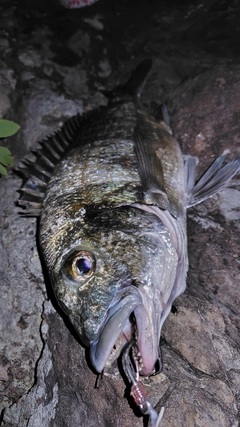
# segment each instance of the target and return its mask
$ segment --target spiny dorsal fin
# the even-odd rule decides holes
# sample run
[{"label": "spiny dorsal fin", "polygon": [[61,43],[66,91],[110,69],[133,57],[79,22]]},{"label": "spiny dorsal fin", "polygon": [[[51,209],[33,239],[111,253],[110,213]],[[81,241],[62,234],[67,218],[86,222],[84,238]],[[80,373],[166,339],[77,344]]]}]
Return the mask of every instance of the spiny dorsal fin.
[{"label": "spiny dorsal fin", "polygon": [[150,145],[150,144],[146,146],[146,142],[144,141],[144,137],[138,127],[136,127],[134,133],[135,149],[138,165],[138,169],[142,185],[144,196],[144,202],[147,204],[151,204],[156,205],[160,208],[170,210],[169,201],[166,193],[164,179],[163,171],[161,161],[158,157],[156,153]]},{"label": "spiny dorsal fin", "polygon": [[79,114],[67,120],[61,129],[48,137],[46,139],[39,142],[40,148],[35,149],[33,152],[35,159],[31,160],[24,159],[19,167],[18,166],[17,172],[22,175],[25,181],[21,189],[21,196],[17,204],[25,209],[23,214],[26,216],[39,216],[41,212],[41,208],[47,185],[58,162],[64,157],[66,153],[75,143],[85,124],[91,116],[91,112],[82,116]]},{"label": "spiny dorsal fin", "polygon": [[[222,166],[226,156],[220,156],[214,161],[194,186],[190,190],[190,186],[192,186],[192,177],[191,177],[188,190],[186,204],[188,208],[197,204],[205,200],[220,191],[225,187],[226,187],[229,181],[240,169],[240,157]],[[194,168],[194,176],[196,166],[190,166]],[[187,168],[189,173],[190,162]]]}]

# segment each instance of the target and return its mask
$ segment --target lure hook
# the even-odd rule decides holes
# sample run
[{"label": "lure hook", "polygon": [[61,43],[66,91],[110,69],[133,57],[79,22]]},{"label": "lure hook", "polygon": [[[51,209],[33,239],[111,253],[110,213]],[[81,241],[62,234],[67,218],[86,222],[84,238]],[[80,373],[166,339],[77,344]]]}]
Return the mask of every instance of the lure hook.
[{"label": "lure hook", "polygon": [[164,408],[162,408],[159,415],[156,411],[152,406],[150,402],[147,398],[147,395],[142,383],[139,380],[139,364],[136,356],[132,355],[133,360],[135,365],[135,371],[131,361],[130,352],[136,344],[136,340],[131,340],[128,344],[123,354],[123,366],[126,374],[131,384],[131,391],[130,395],[133,397],[134,401],[141,411],[143,415],[148,415],[151,422],[151,427],[158,427],[160,422],[163,415]]}]

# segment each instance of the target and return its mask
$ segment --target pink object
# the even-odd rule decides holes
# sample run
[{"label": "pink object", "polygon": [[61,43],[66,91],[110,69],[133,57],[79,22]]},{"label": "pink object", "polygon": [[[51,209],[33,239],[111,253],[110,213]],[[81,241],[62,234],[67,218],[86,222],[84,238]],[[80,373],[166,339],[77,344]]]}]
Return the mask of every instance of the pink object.
[{"label": "pink object", "polygon": [[70,9],[79,8],[83,7],[88,6],[96,2],[98,0],[60,0],[61,4],[65,7]]}]

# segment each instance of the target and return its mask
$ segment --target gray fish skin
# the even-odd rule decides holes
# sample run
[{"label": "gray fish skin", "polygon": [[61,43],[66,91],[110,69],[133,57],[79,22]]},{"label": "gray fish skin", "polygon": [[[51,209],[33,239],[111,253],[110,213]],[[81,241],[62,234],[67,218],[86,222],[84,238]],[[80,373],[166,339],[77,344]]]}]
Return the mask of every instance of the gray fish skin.
[{"label": "gray fish skin", "polygon": [[[149,192],[146,204],[138,169],[133,131],[138,123],[146,122],[143,131],[151,132],[151,127],[157,132],[159,141],[147,139],[153,150],[157,149],[161,159],[169,158],[169,169],[166,169],[166,181],[176,189],[171,201],[173,211],[180,211],[182,232],[185,237],[185,210],[183,206],[184,184],[182,156],[178,145],[166,129],[165,124],[158,123],[141,110],[132,99],[113,103],[99,121],[94,123],[94,129],[84,135],[90,142],[74,149],[58,166],[48,185],[42,211],[40,226],[40,243],[57,300],[72,322],[85,344],[91,343],[91,357],[94,366],[98,372],[104,368],[117,338],[120,349],[133,334],[130,316],[134,311],[138,330],[138,345],[145,365],[141,374],[150,373],[158,357],[161,321],[174,285],[179,258],[173,243],[171,232],[154,210],[150,213],[145,209],[151,201]],[[83,276],[80,281],[71,274],[67,274],[67,260],[74,254],[83,251],[93,254],[96,264],[94,274],[88,279]],[[116,306],[113,310],[115,318],[106,331],[102,331],[102,324],[108,324],[109,308],[111,304]],[[107,342],[111,339],[112,344],[104,346],[99,338],[106,335]],[[132,301],[122,297],[121,293],[123,289]],[[123,298],[123,308],[118,308],[118,300]],[[186,286],[184,273],[182,289]],[[116,323],[121,325],[116,333]],[[173,161],[175,165],[173,174]]]},{"label": "gray fish skin", "polygon": [[[58,303],[68,316],[83,342],[90,346],[90,355],[93,367],[100,372],[117,358],[126,343],[136,334],[137,344],[143,360],[141,375],[150,374],[159,356],[159,342],[162,325],[170,311],[173,300],[185,290],[188,265],[186,230],[186,200],[190,203],[192,186],[186,184],[186,170],[195,168],[195,164],[185,163],[178,143],[172,136],[166,118],[158,120],[142,108],[138,99],[131,91],[120,94],[116,91],[115,96],[108,107],[99,112],[94,121],[87,124],[79,134],[75,146],[56,168],[48,184],[42,208],[40,224],[40,245]],[[233,168],[232,177],[239,167],[237,163]],[[213,191],[208,190],[205,196],[217,191],[216,185]],[[196,193],[194,204],[201,201]],[[191,181],[194,173],[191,169]]]}]

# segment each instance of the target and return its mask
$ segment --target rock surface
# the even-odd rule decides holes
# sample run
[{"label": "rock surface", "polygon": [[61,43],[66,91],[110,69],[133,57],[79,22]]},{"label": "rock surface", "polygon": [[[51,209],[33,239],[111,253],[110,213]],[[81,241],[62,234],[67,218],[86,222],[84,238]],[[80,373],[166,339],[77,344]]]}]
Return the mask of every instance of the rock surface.
[{"label": "rock surface", "polygon": [[[240,95],[238,38],[240,8],[237,1],[172,2],[115,1],[101,0],[91,7],[77,10],[67,10],[55,2],[25,0],[21,2],[5,0],[0,4],[0,116],[17,122],[22,126],[17,135],[1,142],[12,150],[16,164],[42,138],[60,126],[69,117],[79,112],[88,111],[107,102],[100,90],[110,89],[127,78],[131,69],[145,57],[153,57],[153,70],[143,94],[143,102],[166,102],[171,116],[174,134],[181,143],[184,153],[199,156],[199,174],[219,155],[228,154],[230,159],[240,155],[239,99]],[[67,319],[60,312],[54,299],[38,248],[36,219],[20,217],[15,203],[21,182],[11,171],[8,177],[0,179],[0,260],[0,294],[0,359],[1,425],[8,427],[19,427],[146,426],[147,422],[135,406],[117,366],[113,367],[100,382],[99,388],[95,388],[96,377],[89,366],[87,351],[79,342]],[[231,182],[229,188],[213,198],[189,210],[188,221],[189,270],[187,291],[174,302],[174,312],[169,315],[162,332],[163,372],[155,377],[142,379],[149,398],[158,411],[164,405],[165,411],[160,426],[169,427],[238,427],[240,419],[240,272],[239,268],[240,180],[239,174]]]}]

